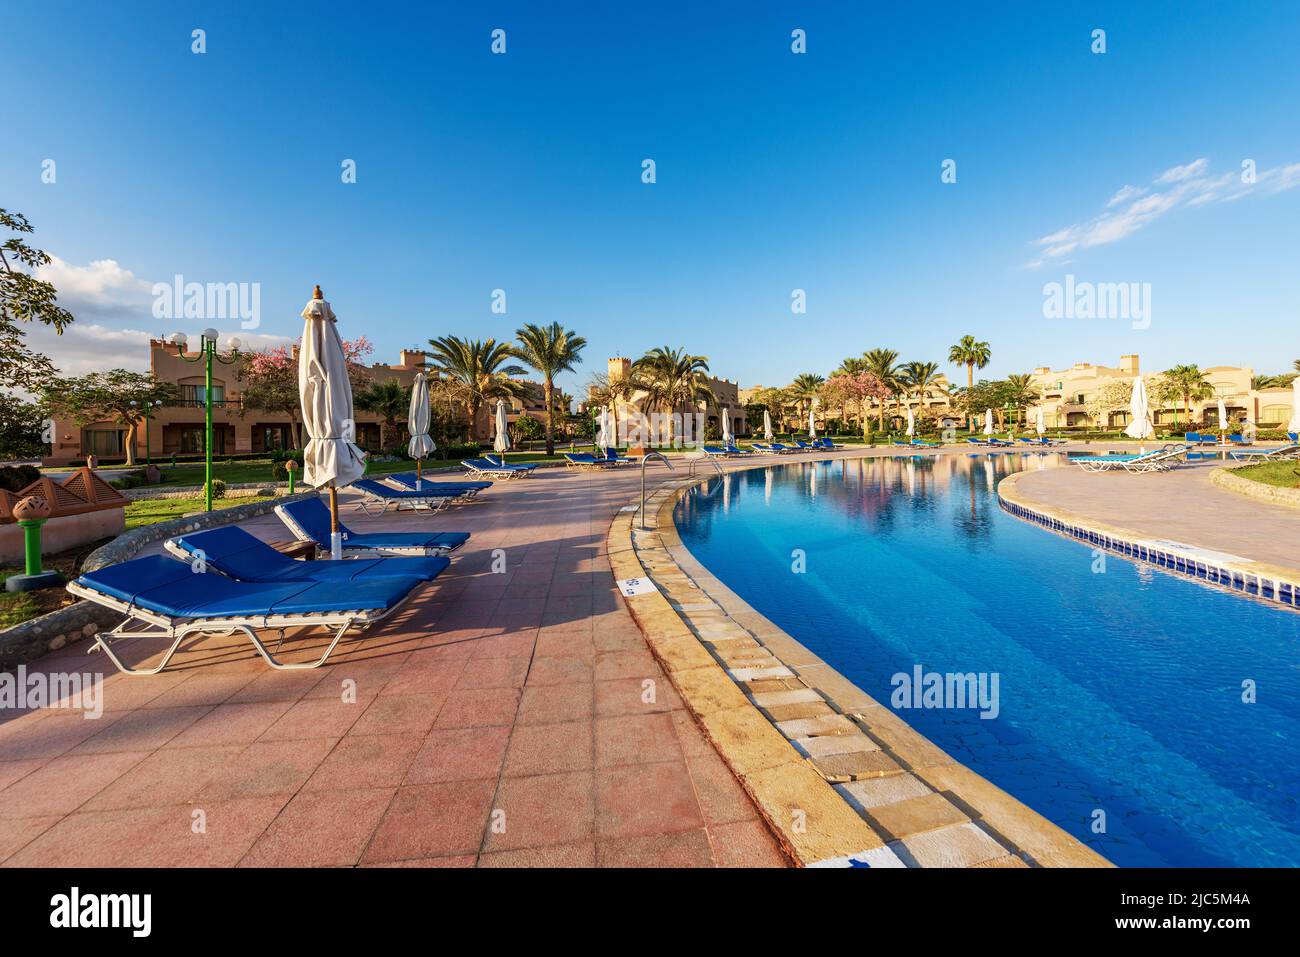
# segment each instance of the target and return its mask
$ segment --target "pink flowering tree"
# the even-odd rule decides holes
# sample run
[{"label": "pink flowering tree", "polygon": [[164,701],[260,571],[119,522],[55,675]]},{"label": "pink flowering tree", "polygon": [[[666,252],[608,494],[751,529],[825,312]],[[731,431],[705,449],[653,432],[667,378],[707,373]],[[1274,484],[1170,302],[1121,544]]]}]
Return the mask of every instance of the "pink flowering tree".
[{"label": "pink flowering tree", "polygon": [[[300,403],[298,373],[297,342],[292,345],[276,346],[244,354],[239,369],[239,377],[243,385],[241,415],[250,409],[288,416],[290,423],[294,448],[303,448],[300,426]],[[373,352],[373,345],[362,335],[354,340],[343,340],[343,348],[354,396],[368,387],[369,379],[364,362]]]},{"label": "pink flowering tree", "polygon": [[864,435],[866,434],[866,409],[872,401],[884,402],[892,393],[879,377],[870,372],[861,372],[856,374],[837,374],[830,377],[822,388],[822,399],[830,405],[846,409],[853,409],[857,416]]}]

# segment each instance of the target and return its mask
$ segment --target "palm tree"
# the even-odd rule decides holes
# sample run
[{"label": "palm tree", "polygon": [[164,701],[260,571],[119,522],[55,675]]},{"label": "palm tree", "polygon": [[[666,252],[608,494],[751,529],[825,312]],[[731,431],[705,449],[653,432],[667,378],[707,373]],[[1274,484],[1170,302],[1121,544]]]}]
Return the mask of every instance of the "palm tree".
[{"label": "palm tree", "polygon": [[397,379],[388,379],[374,383],[356,397],[355,404],[358,409],[376,414],[382,418],[380,445],[382,449],[388,449],[388,443],[399,419],[408,415],[410,407],[410,389],[404,386]]},{"label": "palm tree", "polygon": [[467,411],[467,436],[472,442],[478,413],[484,402],[494,398],[517,398],[525,393],[525,386],[509,377],[523,374],[526,370],[522,366],[507,363],[514,355],[513,348],[492,338],[481,340],[464,340],[454,335],[428,340],[431,347],[430,355],[436,369],[459,381],[464,386]]},{"label": "palm tree", "polygon": [[543,376],[543,395],[546,412],[546,425],[545,434],[547,455],[554,455],[554,377],[563,372],[572,372],[586,343],[585,338],[565,329],[557,321],[544,327],[529,323],[517,330],[516,337],[519,345],[512,353]]},{"label": "palm tree", "polygon": [[804,373],[797,376],[786,392],[796,404],[800,418],[805,419],[826,380],[823,376],[813,373]]},{"label": "palm tree", "polygon": [[[662,346],[651,350],[633,363],[632,370],[647,395],[647,404],[661,407],[670,413],[678,411],[679,407],[697,408],[699,401],[713,403],[717,400],[707,381],[709,369],[707,357],[689,354],[685,350]],[[674,431],[670,418],[668,437],[669,445],[674,441]]]},{"label": "palm tree", "polygon": [[1186,419],[1190,426],[1190,404],[1193,399],[1200,400],[1208,398],[1214,394],[1214,389],[1197,365],[1177,365],[1163,374],[1182,397]]},{"label": "palm tree", "polygon": [[[966,335],[961,338],[958,343],[949,348],[948,361],[954,364],[965,366],[968,374],[968,390],[972,389],[974,384],[973,373],[976,368],[981,369],[985,368],[991,360],[991,349],[989,343],[976,340],[972,335]],[[968,430],[972,430],[972,418],[968,415]]]},{"label": "palm tree", "polygon": [[1006,399],[1017,412],[1026,412],[1028,406],[1039,400],[1039,392],[1035,386],[1032,374],[1010,374],[1005,381],[1004,395]]},{"label": "palm tree", "polygon": [[[899,355],[897,351],[886,349],[873,349],[864,353],[863,357],[867,364],[867,370],[876,376],[885,387],[896,393],[900,390],[901,384],[897,362]],[[879,431],[884,431],[885,401],[882,397],[880,405]]]},{"label": "palm tree", "polygon": [[[843,360],[838,368],[833,372],[832,376],[840,375],[853,377],[870,371],[869,364],[865,358],[855,357],[850,357]],[[865,412],[862,401],[857,401],[858,424],[859,430],[865,431]]]},{"label": "palm tree", "polygon": [[938,371],[938,364],[933,362],[919,362],[913,361],[904,364],[899,371],[899,379],[908,393],[919,401],[925,398],[929,398],[935,391],[941,391],[942,385]]}]

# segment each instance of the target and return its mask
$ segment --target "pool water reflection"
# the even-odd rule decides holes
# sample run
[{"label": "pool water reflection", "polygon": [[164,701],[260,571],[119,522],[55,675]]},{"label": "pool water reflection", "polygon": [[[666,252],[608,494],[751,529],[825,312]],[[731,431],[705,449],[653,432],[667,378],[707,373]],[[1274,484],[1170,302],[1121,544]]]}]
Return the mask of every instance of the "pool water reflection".
[{"label": "pool water reflection", "polygon": [[[783,465],[731,474],[683,497],[674,513],[683,541],[702,563],[749,603],[885,705],[891,701],[891,677],[921,667],[928,672],[998,674],[998,717],[983,720],[976,709],[910,709],[899,715],[951,754],[1121,866],[1300,866],[1300,616],[1071,542],[1002,512],[994,491],[998,479],[1020,469],[1058,467],[1065,457],[1047,453],[841,460]],[[1258,701],[1243,703],[1243,682],[1254,682]]]}]

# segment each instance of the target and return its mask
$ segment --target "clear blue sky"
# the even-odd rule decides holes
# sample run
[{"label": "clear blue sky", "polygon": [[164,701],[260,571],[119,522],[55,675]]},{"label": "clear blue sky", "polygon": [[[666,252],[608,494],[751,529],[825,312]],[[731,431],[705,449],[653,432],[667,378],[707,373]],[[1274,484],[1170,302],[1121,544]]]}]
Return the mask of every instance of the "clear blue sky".
[{"label": "clear blue sky", "polygon": [[[1300,238],[1299,3],[999,4],[996,16],[973,4],[751,3],[561,4],[369,4],[212,4],[7,3],[0,52],[7,74],[0,203],[33,219],[37,243],[64,261],[68,300],[92,338],[66,341],[69,364],[144,354],[124,330],[162,331],[185,323],[155,321],[138,286],[180,274],[196,282],[260,282],[264,335],[298,336],[298,313],[317,280],[334,304],[346,335],[369,335],[379,362],[439,334],[508,338],[521,323],[561,321],[589,338],[586,365],[563,384],[575,391],[607,358],[667,343],[707,355],[717,375],[776,385],[877,345],[945,364],[947,346],[967,332],[993,343],[992,375],[1140,352],[1146,371],[1181,362],[1244,364],[1279,372],[1299,356]],[[1081,281],[1151,283],[1152,324],[1042,318],[1043,286],[1069,273]],[[1232,185],[1245,158],[1256,160],[1261,183],[1241,196]],[[491,55],[490,30],[507,30],[507,55]],[[807,54],[790,53],[791,29],[807,30]],[[508,315],[489,311],[492,289],[507,291]],[[790,313],[793,288],[807,290],[808,314]],[[207,54],[189,52],[194,27],[207,30]],[[339,182],[344,158],[357,160],[358,183]],[[940,183],[940,164],[956,159],[958,183]],[[658,183],[641,183],[642,159],[656,160]],[[1107,53],[1092,54],[1090,32],[1107,30]],[[57,183],[40,182],[42,160],[57,160]],[[1035,243],[1060,231],[1085,241]]]}]

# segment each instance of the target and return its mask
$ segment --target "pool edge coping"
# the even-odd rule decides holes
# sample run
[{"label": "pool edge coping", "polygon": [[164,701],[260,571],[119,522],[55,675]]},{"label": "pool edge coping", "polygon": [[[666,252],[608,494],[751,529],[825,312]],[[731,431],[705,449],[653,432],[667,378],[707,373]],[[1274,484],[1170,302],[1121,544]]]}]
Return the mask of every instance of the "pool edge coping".
[{"label": "pool edge coping", "polygon": [[[1205,560],[1173,549],[1154,547],[1153,536],[1097,520],[1063,508],[1041,504],[1018,488],[1018,479],[1029,472],[1019,472],[1005,477],[998,482],[996,492],[1000,508],[1016,518],[1082,544],[1091,545],[1132,560],[1149,564],[1174,575],[1286,608],[1300,609],[1300,570],[1240,556],[1245,562]],[[1179,543],[1204,552],[1219,552],[1215,549],[1189,543]]]},{"label": "pool edge coping", "polygon": [[[633,532],[641,516],[638,498],[613,517],[607,539],[608,558],[617,579],[650,578],[657,590],[623,598],[629,610],[697,724],[751,797],[785,850],[801,865],[841,865],[909,860],[911,841],[955,828],[976,828],[1001,847],[1002,853],[969,866],[1023,866],[1110,867],[1114,864],[1028,806],[951,757],[740,598],[707,569],[682,543],[672,516],[677,502],[690,489],[708,483],[712,474],[661,481],[646,497],[646,514],[655,516],[652,530]],[[849,778],[832,781],[757,702],[751,686],[727,668],[717,645],[751,639],[800,685],[818,694],[835,716],[844,718],[897,767],[864,777],[868,780],[900,772],[915,777],[932,792],[901,805],[938,797],[962,819],[895,836],[892,821],[872,812],[898,806],[857,807],[843,789]],[[726,621],[671,601],[658,584],[677,575],[722,611]],[[700,633],[729,623],[744,633],[709,641]],[[728,462],[734,472],[783,464],[765,459],[752,462]],[[867,455],[801,459],[802,464],[869,457]]]}]

